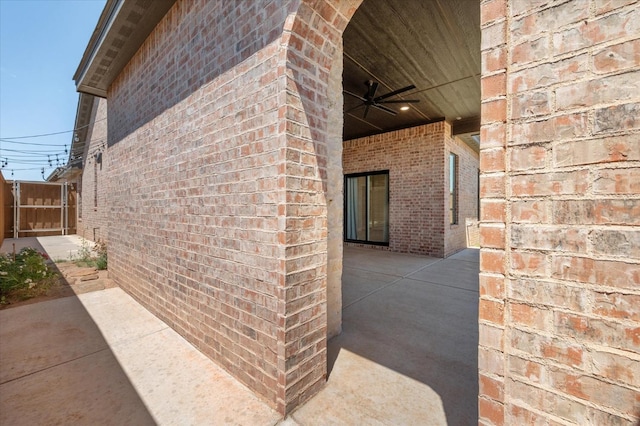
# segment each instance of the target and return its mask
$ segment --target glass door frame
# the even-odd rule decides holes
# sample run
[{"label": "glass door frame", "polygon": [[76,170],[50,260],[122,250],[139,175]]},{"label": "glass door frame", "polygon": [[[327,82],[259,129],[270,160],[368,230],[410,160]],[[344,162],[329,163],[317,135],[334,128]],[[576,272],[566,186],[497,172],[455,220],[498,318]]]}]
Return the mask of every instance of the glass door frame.
[{"label": "glass door frame", "polygon": [[[365,172],[349,174],[344,175],[344,213],[343,240],[347,242],[383,246],[389,246],[389,241],[372,241],[368,240],[369,236],[369,214],[370,196],[369,181],[368,177],[378,175],[387,175],[387,181],[386,205],[387,211],[387,240],[390,240],[390,205],[389,201],[390,197],[390,177],[389,170],[379,170],[381,171]],[[348,238],[348,216],[349,212],[348,207],[349,202],[348,183],[349,178],[367,177],[366,182],[366,206],[365,211],[366,237],[368,239],[363,240]]]}]

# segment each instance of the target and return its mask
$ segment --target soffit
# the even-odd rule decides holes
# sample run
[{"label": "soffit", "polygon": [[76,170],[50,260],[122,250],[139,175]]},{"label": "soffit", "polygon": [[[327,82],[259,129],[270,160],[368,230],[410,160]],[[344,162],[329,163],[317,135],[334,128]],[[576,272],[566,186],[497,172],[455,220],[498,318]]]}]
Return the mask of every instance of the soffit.
[{"label": "soffit", "polygon": [[[454,132],[477,151],[478,145],[470,136],[479,131],[480,115],[480,44],[479,3],[471,0],[364,0],[344,32],[344,62],[343,85],[345,90],[358,94],[366,93],[365,81],[372,80],[380,83],[376,96],[413,84],[416,88],[392,99],[419,99],[420,103],[410,104],[410,109],[393,116],[372,107],[365,119],[362,108],[350,110],[360,102],[351,96],[345,96],[344,140],[428,123],[445,119],[453,124]],[[176,0],[108,0],[74,77],[78,91],[106,98],[107,89]],[[391,108],[398,111],[400,104],[393,104]]]},{"label": "soffit", "polygon": [[344,140],[350,139],[428,123],[445,119],[453,124],[454,132],[477,151],[479,145],[470,137],[480,130],[480,79],[481,69],[480,46],[480,11],[479,2],[468,0],[364,0],[344,32],[344,58],[343,89],[363,96],[367,91],[366,81],[371,80],[380,82],[376,97],[413,84],[417,88],[390,99],[419,99],[420,103],[412,103],[408,111],[399,111],[400,104],[385,105],[399,113],[394,116],[370,107],[368,115],[364,118],[364,107],[354,108],[361,102],[350,95],[344,95]]},{"label": "soffit", "polygon": [[75,165],[80,159],[80,168],[83,154],[89,131],[95,98],[93,95],[81,93],[79,97],[75,123],[74,127],[75,131],[72,138],[70,153],[68,165],[73,163]]},{"label": "soffit", "polygon": [[108,0],[93,33],[77,70],[73,78],[79,92],[90,94],[104,98],[110,85],[137,51],[160,20],[177,0]]}]

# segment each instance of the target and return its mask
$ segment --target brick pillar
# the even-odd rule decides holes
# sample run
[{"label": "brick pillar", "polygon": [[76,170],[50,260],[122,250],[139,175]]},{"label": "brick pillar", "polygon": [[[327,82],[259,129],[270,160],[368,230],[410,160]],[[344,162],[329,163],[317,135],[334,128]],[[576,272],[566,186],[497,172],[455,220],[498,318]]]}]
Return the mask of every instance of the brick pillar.
[{"label": "brick pillar", "polygon": [[504,420],[504,387],[506,358],[504,347],[505,321],[504,322],[506,273],[505,256],[505,239],[506,207],[505,197],[506,179],[504,162],[507,130],[506,67],[507,50],[506,5],[505,0],[493,0],[481,3],[482,39],[481,43],[482,73],[481,85],[482,91],[480,161],[480,186],[481,208],[480,242],[482,249],[480,254],[479,347],[479,424],[502,425]]},{"label": "brick pillar", "polygon": [[[280,128],[284,129],[285,147],[283,151],[280,180],[286,192],[286,198],[280,207],[282,258],[284,273],[279,304],[279,351],[277,408],[282,413],[287,413],[316,393],[326,382],[326,345],[328,333],[337,334],[340,329],[342,249],[342,107],[341,80],[342,58],[342,32],[356,8],[330,2],[301,2],[295,18],[286,23],[283,41],[287,43],[286,58],[286,104],[280,110]],[[327,306],[332,309],[328,317]],[[331,322],[328,330],[328,318]]]},{"label": "brick pillar", "polygon": [[[640,418],[640,230],[640,50],[640,4],[637,0],[546,2],[492,0],[482,2],[482,58],[483,120],[481,150],[482,187],[480,337],[479,359],[480,379],[480,424],[636,424]],[[504,153],[504,170],[484,159]]]}]

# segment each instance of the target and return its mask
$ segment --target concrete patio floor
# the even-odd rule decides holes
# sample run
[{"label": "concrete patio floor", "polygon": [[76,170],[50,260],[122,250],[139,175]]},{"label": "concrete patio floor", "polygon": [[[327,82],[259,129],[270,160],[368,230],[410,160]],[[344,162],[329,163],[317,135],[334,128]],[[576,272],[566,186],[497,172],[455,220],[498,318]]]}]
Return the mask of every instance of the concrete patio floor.
[{"label": "concrete patio floor", "polygon": [[118,288],[113,288],[0,311],[0,424],[26,425],[37,424],[126,424],[203,425],[216,424],[267,425],[386,424],[464,425],[477,423],[477,349],[478,251],[471,248],[446,259],[440,259],[345,247],[343,282],[343,334],[329,341],[329,378],[324,390],[282,421],[277,413]]},{"label": "concrete patio floor", "polygon": [[467,249],[446,259],[440,259],[359,248],[345,247],[343,267],[343,332],[328,343],[330,373],[327,385],[319,394],[291,415],[292,419],[303,425],[345,424],[362,425],[477,425],[478,268],[479,249]]}]

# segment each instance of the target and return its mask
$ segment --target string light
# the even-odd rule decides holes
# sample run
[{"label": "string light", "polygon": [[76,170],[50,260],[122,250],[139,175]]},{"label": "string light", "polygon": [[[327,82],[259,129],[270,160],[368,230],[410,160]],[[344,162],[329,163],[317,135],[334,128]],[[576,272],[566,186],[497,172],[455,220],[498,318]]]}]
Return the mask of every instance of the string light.
[{"label": "string light", "polygon": [[[67,166],[73,161],[82,157],[70,152],[67,144],[51,144],[15,141],[10,139],[25,139],[35,137],[42,137],[55,135],[64,133],[75,132],[75,130],[9,138],[0,138],[0,143],[8,143],[25,146],[26,149],[0,148],[0,169],[4,170],[11,170],[11,176],[13,177],[15,171],[28,171],[39,170],[43,178],[47,169],[53,169],[58,170]],[[87,158],[91,158],[98,153],[102,153],[106,148],[106,141],[102,139],[97,140],[87,141],[92,145],[91,149],[87,154]],[[28,150],[28,145],[53,148],[49,150],[40,148],[32,150]],[[34,167],[13,167],[9,169],[9,167],[14,165],[19,165],[32,166]],[[77,134],[73,134],[74,142],[78,142],[79,138]],[[91,124],[75,129],[79,130],[89,126]],[[66,162],[61,156],[69,156]],[[60,152],[59,147],[64,147],[64,152]],[[106,118],[95,121],[104,121]]]}]

